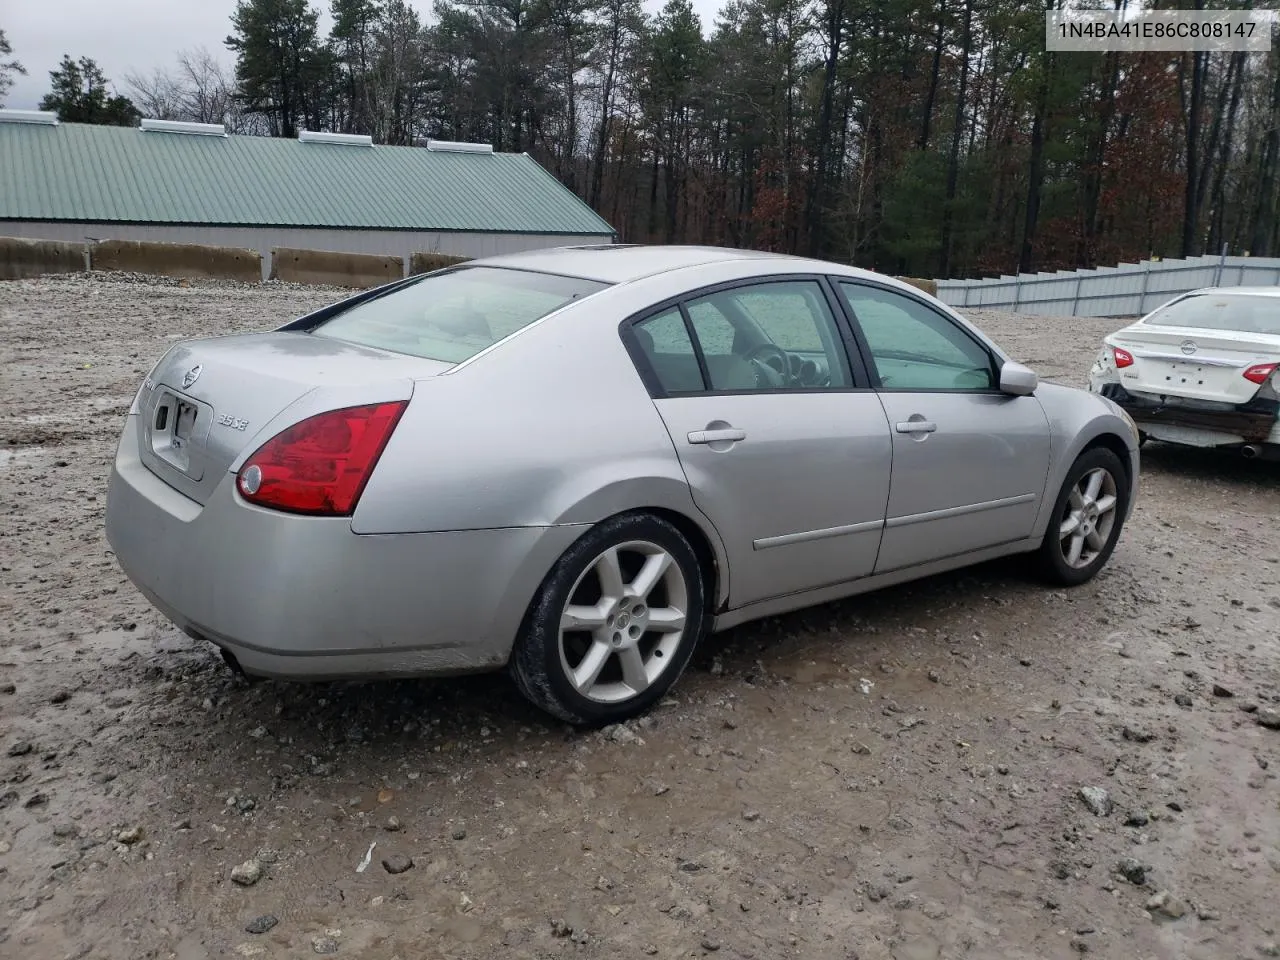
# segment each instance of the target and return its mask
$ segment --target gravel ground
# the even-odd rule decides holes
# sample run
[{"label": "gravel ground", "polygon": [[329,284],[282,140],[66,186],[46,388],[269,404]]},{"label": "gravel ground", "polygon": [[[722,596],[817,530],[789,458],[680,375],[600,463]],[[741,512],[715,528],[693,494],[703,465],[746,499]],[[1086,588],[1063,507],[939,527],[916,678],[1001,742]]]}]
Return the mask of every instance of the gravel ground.
[{"label": "gravel ground", "polygon": [[[105,479],[124,414],[140,379],[172,338],[264,328],[335,298],[339,291],[91,276],[0,283],[0,956],[33,959],[359,956],[368,960],[508,957],[1001,958],[1072,956],[1214,958],[1280,956],[1280,733],[1258,722],[1280,707],[1280,466],[1158,446],[1148,448],[1140,502],[1109,568],[1090,586],[1053,592],[1026,580],[1016,562],[991,565],[740,628],[706,642],[672,697],[646,719],[601,733],[576,733],[527,707],[502,675],[433,682],[323,685],[246,684],[154,613],[117,570],[101,532]],[[1099,338],[1118,322],[977,314],[977,321],[1041,374],[1081,385]]]}]

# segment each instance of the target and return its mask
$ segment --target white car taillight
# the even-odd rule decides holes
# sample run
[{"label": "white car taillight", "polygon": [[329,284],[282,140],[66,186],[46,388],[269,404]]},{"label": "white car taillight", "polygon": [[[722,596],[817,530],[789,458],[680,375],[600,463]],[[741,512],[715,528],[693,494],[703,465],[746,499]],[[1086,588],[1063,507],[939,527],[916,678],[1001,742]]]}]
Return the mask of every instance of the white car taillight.
[{"label": "white car taillight", "polygon": [[1254,384],[1261,385],[1274,375],[1280,364],[1274,363],[1256,364],[1251,366],[1244,370],[1243,377]]}]

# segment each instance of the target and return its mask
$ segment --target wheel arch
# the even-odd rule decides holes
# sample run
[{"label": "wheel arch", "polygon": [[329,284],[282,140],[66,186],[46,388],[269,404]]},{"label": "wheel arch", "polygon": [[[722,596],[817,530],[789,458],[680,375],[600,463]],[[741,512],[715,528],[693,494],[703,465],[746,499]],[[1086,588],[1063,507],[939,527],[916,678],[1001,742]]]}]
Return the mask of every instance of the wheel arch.
[{"label": "wheel arch", "polygon": [[626,513],[648,513],[666,520],[678,529],[694,549],[705,578],[706,612],[710,615],[719,612],[727,601],[730,576],[727,554],[722,539],[712,523],[696,506],[691,491],[682,478],[652,474],[604,482],[559,512],[556,523],[587,523],[594,526]]},{"label": "wheel arch", "polygon": [[[663,507],[647,507],[636,511],[652,514],[672,524],[690,544],[694,551],[704,578],[704,596],[710,601],[704,605],[704,615],[709,622],[718,614],[727,598],[727,572],[711,538],[699,523],[683,513]],[[725,586],[723,597],[721,591],[722,579]]]},{"label": "wheel arch", "polygon": [[1121,436],[1113,432],[1104,431],[1096,435],[1085,444],[1073,460],[1093,449],[1102,448],[1108,449],[1118,457],[1125,472],[1126,483],[1132,492],[1133,478],[1133,465],[1131,461],[1131,449]]},{"label": "wheel arch", "polygon": [[1032,536],[1038,539],[1044,536],[1051,520],[1054,506],[1068,473],[1079,458],[1092,449],[1106,449],[1115,454],[1121,463],[1129,496],[1127,507],[1131,512],[1136,492],[1137,448],[1129,446],[1122,435],[1104,417],[1090,425],[1089,429],[1076,436],[1073,442],[1054,460]]}]

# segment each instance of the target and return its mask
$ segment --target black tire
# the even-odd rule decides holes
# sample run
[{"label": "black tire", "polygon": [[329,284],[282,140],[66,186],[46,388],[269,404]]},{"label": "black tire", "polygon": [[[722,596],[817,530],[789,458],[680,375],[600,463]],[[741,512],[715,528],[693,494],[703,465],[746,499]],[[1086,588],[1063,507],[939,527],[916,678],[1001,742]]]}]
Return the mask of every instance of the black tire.
[{"label": "black tire", "polygon": [[[1076,586],[1088,582],[1105,566],[1115,548],[1128,511],[1130,493],[1128,475],[1120,458],[1108,448],[1096,447],[1083,453],[1072,466],[1055,501],[1049,524],[1037,556],[1040,575],[1049,583],[1062,586]],[[1107,471],[1113,479],[1115,490],[1115,516],[1101,549],[1083,566],[1074,566],[1069,563],[1059,532],[1061,525],[1071,516],[1070,499],[1073,489],[1088,473],[1100,469]]]},{"label": "black tire", "polygon": [[[570,723],[582,726],[601,726],[640,715],[660,699],[681,675],[704,632],[704,577],[695,552],[677,528],[661,518],[643,512],[617,515],[596,525],[568,549],[546,576],[526,613],[508,668],[520,691],[537,707]],[[662,659],[661,672],[644,691],[619,702],[605,702],[586,696],[576,688],[566,671],[571,669],[561,651],[561,618],[575,588],[586,589],[588,572],[609,549],[638,541],[657,546],[671,557],[684,583],[685,625],[672,649],[656,653],[662,634],[644,632],[635,644],[655,644],[647,656]],[[604,670],[621,669],[620,659],[611,654]],[[565,644],[582,643],[581,631],[566,638]]]}]

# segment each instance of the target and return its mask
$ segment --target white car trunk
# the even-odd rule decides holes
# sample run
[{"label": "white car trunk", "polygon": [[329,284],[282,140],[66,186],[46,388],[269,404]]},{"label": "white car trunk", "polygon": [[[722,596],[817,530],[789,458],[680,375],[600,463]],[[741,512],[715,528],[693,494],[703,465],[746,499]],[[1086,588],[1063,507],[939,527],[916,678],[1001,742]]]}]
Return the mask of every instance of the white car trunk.
[{"label": "white car trunk", "polygon": [[1247,403],[1261,387],[1242,375],[1250,366],[1280,361],[1280,337],[1257,333],[1139,325],[1124,329],[1109,339],[1111,343],[1129,352],[1134,358],[1133,365],[1119,369],[1121,382],[1127,391],[1154,395],[1200,399],[1233,404]]}]

